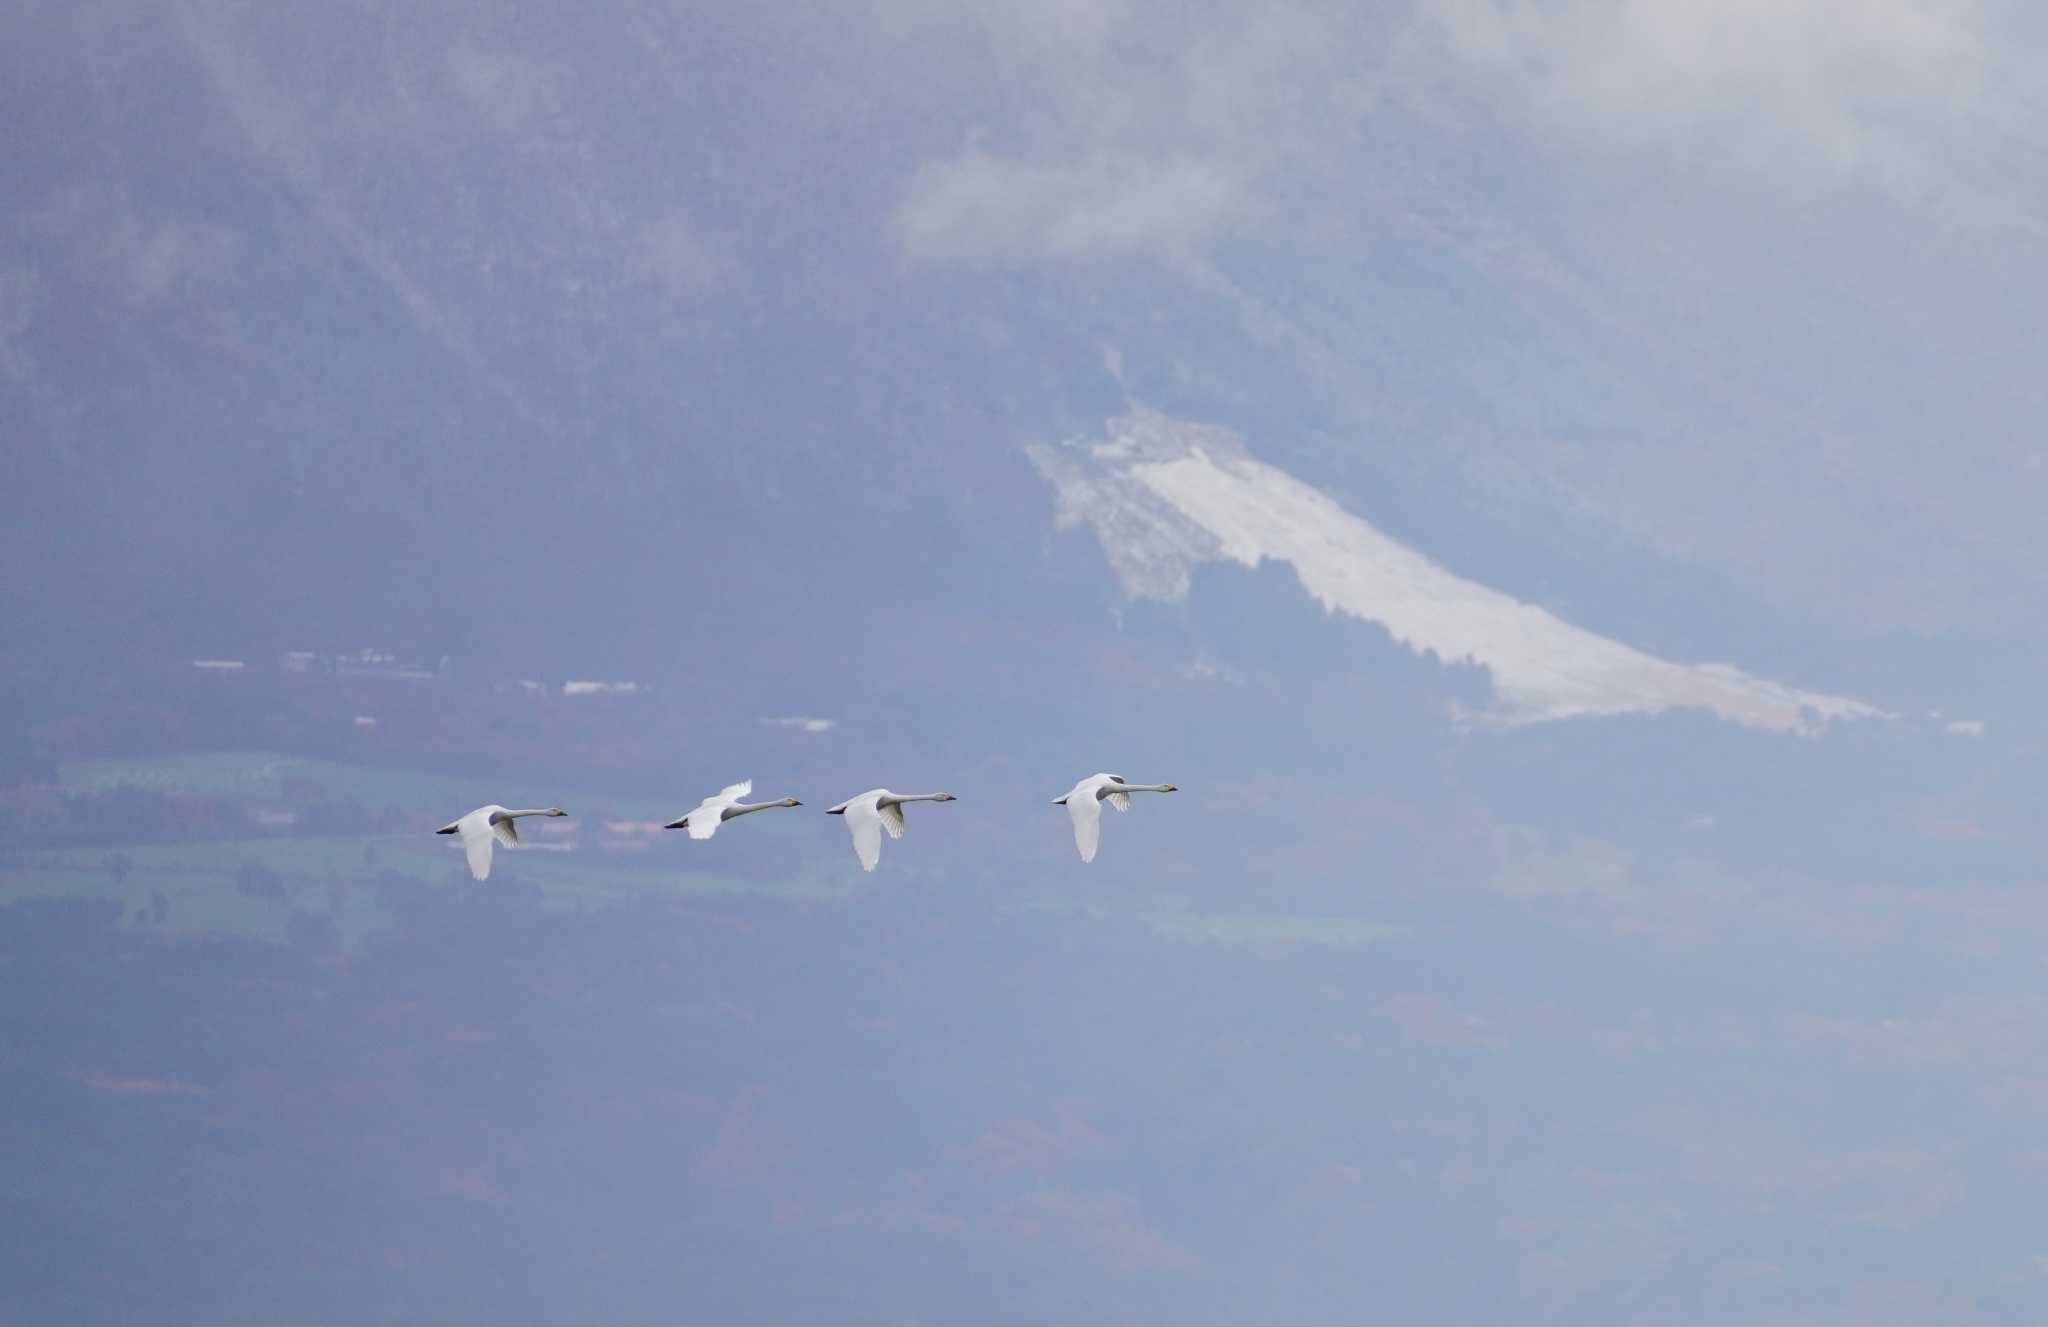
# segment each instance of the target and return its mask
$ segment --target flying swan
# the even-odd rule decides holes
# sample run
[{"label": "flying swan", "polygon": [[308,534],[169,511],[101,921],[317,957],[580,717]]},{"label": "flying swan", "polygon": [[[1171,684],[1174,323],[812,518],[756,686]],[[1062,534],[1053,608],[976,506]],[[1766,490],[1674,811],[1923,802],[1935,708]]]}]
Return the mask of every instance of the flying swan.
[{"label": "flying swan", "polygon": [[509,809],[494,804],[480,807],[437,831],[444,835],[459,834],[474,878],[481,881],[489,877],[493,854],[493,837],[510,846],[519,842],[514,823],[517,818],[534,816],[563,817],[568,813],[560,808],[532,809]]},{"label": "flying swan", "polygon": [[796,798],[786,798],[754,804],[742,803],[740,799],[750,794],[753,787],[750,779],[726,787],[716,794],[705,798],[691,811],[665,825],[669,829],[687,829],[692,839],[709,839],[724,821],[759,810],[802,805]]},{"label": "flying swan", "polygon": [[873,871],[880,859],[882,829],[886,828],[891,838],[901,838],[905,830],[902,804],[917,801],[943,802],[959,800],[951,793],[896,794],[886,789],[874,789],[828,809],[827,813],[843,815],[852,838],[854,849],[865,871]]},{"label": "flying swan", "polygon": [[1100,803],[1106,800],[1120,812],[1128,811],[1131,805],[1129,794],[1133,792],[1175,792],[1178,788],[1172,784],[1131,784],[1115,774],[1097,773],[1078,782],[1069,792],[1054,800],[1053,805],[1066,805],[1072,821],[1075,840],[1082,862],[1092,862],[1097,852],[1100,826]]}]

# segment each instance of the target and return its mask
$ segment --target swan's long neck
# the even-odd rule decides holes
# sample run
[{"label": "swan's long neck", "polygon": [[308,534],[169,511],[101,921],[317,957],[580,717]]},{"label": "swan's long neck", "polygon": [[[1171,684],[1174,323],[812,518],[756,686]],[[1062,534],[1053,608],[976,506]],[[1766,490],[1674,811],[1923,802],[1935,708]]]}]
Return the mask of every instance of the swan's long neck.
[{"label": "swan's long neck", "polygon": [[878,799],[882,804],[896,804],[920,801],[941,801],[950,799],[950,794],[942,793],[931,793],[927,794],[899,794],[884,798]]},{"label": "swan's long neck", "polygon": [[765,809],[770,809],[789,806],[789,801],[779,800],[754,804],[734,803],[721,812],[721,821]]},{"label": "swan's long neck", "polygon": [[540,816],[553,816],[562,814],[557,808],[541,808],[539,809],[507,809],[500,812],[499,817],[506,819]]},{"label": "swan's long neck", "polygon": [[1110,785],[1111,791],[1131,792],[1136,791],[1165,792],[1177,790],[1174,785],[1166,784],[1133,784],[1123,783]]}]

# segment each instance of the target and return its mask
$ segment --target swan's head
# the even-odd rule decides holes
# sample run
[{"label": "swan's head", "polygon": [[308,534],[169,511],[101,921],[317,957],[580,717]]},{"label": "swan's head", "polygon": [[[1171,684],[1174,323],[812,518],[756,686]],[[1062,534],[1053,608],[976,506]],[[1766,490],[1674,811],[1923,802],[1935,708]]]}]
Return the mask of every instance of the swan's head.
[{"label": "swan's head", "polygon": [[797,807],[802,805],[800,800],[792,798],[786,798],[780,800],[777,805],[788,807]]},{"label": "swan's head", "polygon": [[948,793],[941,793],[933,800],[938,801],[954,801],[959,799],[955,795]]},{"label": "swan's head", "polygon": [[1179,791],[1178,786],[1169,783],[1164,786],[1162,791],[1167,792],[1175,792]]},{"label": "swan's head", "polygon": [[565,817],[569,814],[564,810],[560,808],[549,808],[545,814],[550,817]]}]

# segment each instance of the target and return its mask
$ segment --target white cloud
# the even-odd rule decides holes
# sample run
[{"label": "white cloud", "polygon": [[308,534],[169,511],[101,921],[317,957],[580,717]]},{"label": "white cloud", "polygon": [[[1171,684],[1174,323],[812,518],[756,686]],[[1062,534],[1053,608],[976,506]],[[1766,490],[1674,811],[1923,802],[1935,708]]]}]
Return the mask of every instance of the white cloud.
[{"label": "white cloud", "polygon": [[1234,222],[1268,213],[1270,186],[1305,158],[1325,156],[1361,114],[1359,67],[1380,59],[1369,21],[1330,2],[1285,0],[1249,5],[1171,5],[1149,0],[1090,7],[1063,0],[1028,0],[1009,6],[970,3],[933,20],[926,0],[898,0],[927,21],[890,57],[943,65],[966,94],[956,111],[967,147],[928,158],[903,189],[891,221],[900,250],[915,260],[1013,265],[1149,253],[1188,254]]},{"label": "white cloud", "polygon": [[1156,161],[1098,156],[1076,165],[1035,165],[974,151],[918,173],[894,217],[898,240],[907,256],[921,260],[1005,263],[1125,254],[1200,240],[1226,220],[1238,203],[1238,185],[1231,172],[1215,163],[1187,156]]},{"label": "white cloud", "polygon": [[[1056,0],[1005,6],[936,7],[927,0],[900,0],[892,7],[905,53],[958,70],[956,85],[978,89],[958,110],[972,148],[928,163],[908,183],[892,221],[905,254],[929,261],[1023,264],[1200,244],[1233,218],[1286,197],[1301,174],[1357,179],[1360,146],[1374,141],[1375,124],[1404,121],[1415,109],[1470,129],[1497,118],[1564,141],[1804,170],[1818,166],[1907,180],[1983,110],[1995,38],[1982,0],[1421,0],[1368,15],[1333,0],[1277,0],[1244,6],[1168,8],[1139,1],[1095,10]],[[1474,122],[1470,93],[1500,108]]]},{"label": "white cloud", "polygon": [[1786,155],[1847,166],[1895,167],[1941,119],[1976,103],[1983,79],[1988,23],[1975,0],[1566,0],[1437,0],[1427,12],[1455,60],[1499,82],[1535,116],[1626,147],[1705,142],[1753,157]]}]

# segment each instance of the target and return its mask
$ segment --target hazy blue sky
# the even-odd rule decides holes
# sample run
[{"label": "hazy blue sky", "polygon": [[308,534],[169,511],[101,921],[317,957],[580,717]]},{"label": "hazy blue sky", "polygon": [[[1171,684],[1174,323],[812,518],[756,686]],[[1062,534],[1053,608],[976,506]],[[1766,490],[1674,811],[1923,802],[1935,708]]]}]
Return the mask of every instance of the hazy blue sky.
[{"label": "hazy blue sky", "polygon": [[[0,847],[5,1158],[35,1181],[7,1212],[14,1318],[113,1321],[155,1302],[186,1322],[499,1320],[522,1303],[628,1321],[2035,1322],[2048,1261],[2030,1229],[2041,1042],[2043,703],[2048,152],[2041,13],[2000,0],[1435,0],[1167,5],[1135,0],[683,5],[87,3],[0,16],[0,397],[13,471],[0,502],[8,838]],[[425,831],[512,788],[580,815],[575,853],[508,853],[487,889],[465,886]],[[954,790],[863,880],[825,806],[874,784]],[[748,819],[710,844],[599,848],[741,776],[810,807]],[[1102,860],[1081,869],[1051,797],[1099,767],[1184,788],[1106,826]],[[373,649],[437,670],[432,683],[279,671],[280,654]],[[565,694],[576,680],[635,682],[633,695]]]}]

